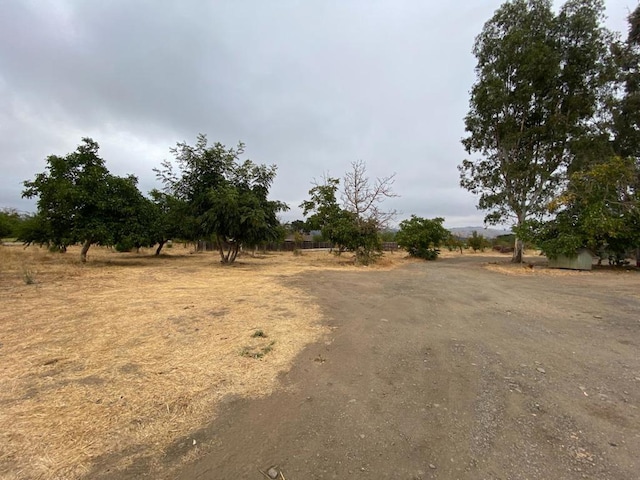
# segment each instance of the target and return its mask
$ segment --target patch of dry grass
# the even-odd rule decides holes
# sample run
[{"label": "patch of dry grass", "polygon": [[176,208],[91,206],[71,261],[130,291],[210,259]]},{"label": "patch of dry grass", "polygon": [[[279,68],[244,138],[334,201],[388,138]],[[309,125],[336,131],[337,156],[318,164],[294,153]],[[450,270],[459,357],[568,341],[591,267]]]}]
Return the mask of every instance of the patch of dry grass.
[{"label": "patch of dry grass", "polygon": [[[275,388],[278,373],[287,369],[304,346],[324,335],[319,309],[305,293],[279,280],[307,270],[354,269],[350,256],[335,257],[324,252],[307,252],[295,258],[291,253],[244,256],[233,266],[221,267],[216,253],[192,254],[178,245],[158,259],[149,254],[120,254],[92,246],[87,264],[80,264],[76,247],[65,254],[51,253],[37,247],[4,246],[0,248],[0,289],[3,295],[0,316],[0,477],[8,479],[36,478],[47,479],[74,479],[88,472],[95,460],[108,454],[123,455],[117,468],[124,468],[140,455],[159,459],[170,444],[215,417],[218,401],[227,394],[250,396],[266,395]],[[389,269],[406,261],[403,254],[386,255],[374,269]],[[263,356],[242,354],[246,352],[263,352]],[[25,271],[35,282],[25,282]],[[264,335],[254,335],[259,329]]]},{"label": "patch of dry grass", "polygon": [[484,265],[485,268],[492,271],[513,276],[537,276],[541,275],[559,277],[578,276],[587,274],[589,272],[574,270],[551,268],[547,266],[547,261],[546,257],[540,255],[540,251],[530,251],[528,256],[524,257],[522,264],[512,263],[507,259],[495,262],[490,262]]}]

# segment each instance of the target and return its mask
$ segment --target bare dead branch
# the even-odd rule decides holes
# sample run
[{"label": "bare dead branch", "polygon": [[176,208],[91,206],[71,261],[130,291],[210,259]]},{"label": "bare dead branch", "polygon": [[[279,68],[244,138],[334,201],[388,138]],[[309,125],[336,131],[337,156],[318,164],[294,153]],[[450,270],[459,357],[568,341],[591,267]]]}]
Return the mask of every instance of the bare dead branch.
[{"label": "bare dead branch", "polygon": [[386,211],[383,210],[378,206],[386,199],[400,196],[393,192],[392,188],[395,181],[395,173],[386,177],[378,178],[372,183],[366,173],[366,164],[361,159],[351,163],[352,169],[345,174],[344,181],[342,199],[343,205],[345,209],[356,214],[358,218],[365,220],[374,220],[380,228],[384,228],[397,214],[396,210]]}]

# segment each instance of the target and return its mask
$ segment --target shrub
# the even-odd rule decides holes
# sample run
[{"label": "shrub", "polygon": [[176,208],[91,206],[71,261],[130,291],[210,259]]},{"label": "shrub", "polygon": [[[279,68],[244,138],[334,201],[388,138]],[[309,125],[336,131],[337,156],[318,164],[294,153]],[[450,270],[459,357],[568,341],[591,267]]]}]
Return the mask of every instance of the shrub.
[{"label": "shrub", "polygon": [[449,236],[451,233],[442,226],[444,219],[439,217],[431,220],[412,215],[409,220],[405,220],[400,223],[400,229],[395,236],[399,246],[405,249],[411,256],[428,260],[436,260],[440,252],[439,247]]}]

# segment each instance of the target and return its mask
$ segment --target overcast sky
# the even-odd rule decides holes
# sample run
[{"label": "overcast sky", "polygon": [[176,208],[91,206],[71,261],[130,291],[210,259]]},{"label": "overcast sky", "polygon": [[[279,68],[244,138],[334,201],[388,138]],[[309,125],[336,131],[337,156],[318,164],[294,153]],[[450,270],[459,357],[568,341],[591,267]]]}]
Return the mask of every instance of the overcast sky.
[{"label": "overcast sky", "polygon": [[[364,160],[371,178],[396,173],[395,190],[401,197],[388,201],[388,206],[402,212],[400,220],[414,214],[425,217],[444,216],[448,227],[482,224],[483,214],[475,208],[477,198],[459,187],[457,166],[466,156],[459,140],[465,135],[463,122],[474,77],[475,58],[470,54],[475,37],[502,2],[498,0],[386,0],[291,0],[165,1],[157,0],[0,0],[0,206],[34,212],[35,202],[21,199],[22,182],[44,170],[47,155],[71,153],[86,135],[100,143],[100,152],[112,174],[136,174],[143,194],[158,186],[152,169],[171,156],[168,149],[180,140],[192,144],[200,132],[231,147],[241,140],[247,145],[246,157],[258,163],[277,164],[278,174],[271,196],[292,206],[284,220],[302,218],[298,206],[306,197],[312,180],[326,173],[341,178],[354,160]],[[636,5],[636,0],[606,0],[609,28],[626,33],[626,16]]]}]

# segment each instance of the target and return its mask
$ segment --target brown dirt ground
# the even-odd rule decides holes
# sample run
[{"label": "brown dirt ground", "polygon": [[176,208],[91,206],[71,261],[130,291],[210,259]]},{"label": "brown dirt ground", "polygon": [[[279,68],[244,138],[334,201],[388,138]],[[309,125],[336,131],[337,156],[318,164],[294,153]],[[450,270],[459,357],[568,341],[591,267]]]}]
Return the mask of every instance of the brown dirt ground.
[{"label": "brown dirt ground", "polygon": [[[323,252],[299,256],[274,254],[244,257],[231,267],[221,266],[215,253],[193,254],[179,244],[157,259],[148,254],[121,254],[92,246],[87,265],[80,264],[76,247],[62,256],[36,247],[0,246],[0,438],[0,479],[72,479],[88,474],[97,462],[109,471],[119,472],[141,462],[154,469],[175,441],[215,417],[221,399],[231,395],[254,397],[269,394],[276,386],[277,374],[287,369],[304,346],[324,335],[327,328],[319,324],[321,312],[307,292],[282,280],[306,270],[329,269],[354,270],[347,257],[337,258]],[[390,268],[394,261],[386,260],[381,268]],[[198,445],[188,454],[198,456]]]},{"label": "brown dirt ground", "polygon": [[571,272],[544,269],[540,257],[527,258],[535,267],[512,266],[494,257],[466,254],[383,272],[317,272],[300,274],[287,281],[311,293],[321,308],[330,334],[303,350],[275,393],[259,399],[229,398],[216,419],[177,446],[173,454],[177,457],[189,451],[189,438],[198,438],[209,454],[165,478],[191,479],[261,479],[271,466],[276,468],[286,480],[364,478],[387,479],[598,479],[627,480],[640,478],[640,274],[635,270]]},{"label": "brown dirt ground", "polygon": [[[71,260],[3,260],[0,275],[4,309],[0,312],[0,405],[0,476],[8,478],[98,478],[259,479],[273,465],[284,480],[345,478],[438,479],[635,479],[640,468],[640,274],[635,271],[566,272],[546,269],[539,257],[529,259],[534,269],[509,265],[501,255],[451,255],[431,263],[402,260],[400,255],[388,256],[381,268],[355,268],[324,253],[296,258],[290,254],[243,260],[236,268],[218,267],[214,256],[173,254],[149,269],[148,258],[102,252],[84,267]],[[259,353],[274,340],[273,349],[261,358],[241,356],[240,352]],[[26,286],[23,277],[31,271],[37,283]],[[260,328],[268,338],[250,336]],[[55,266],[36,271],[48,262]]]}]

